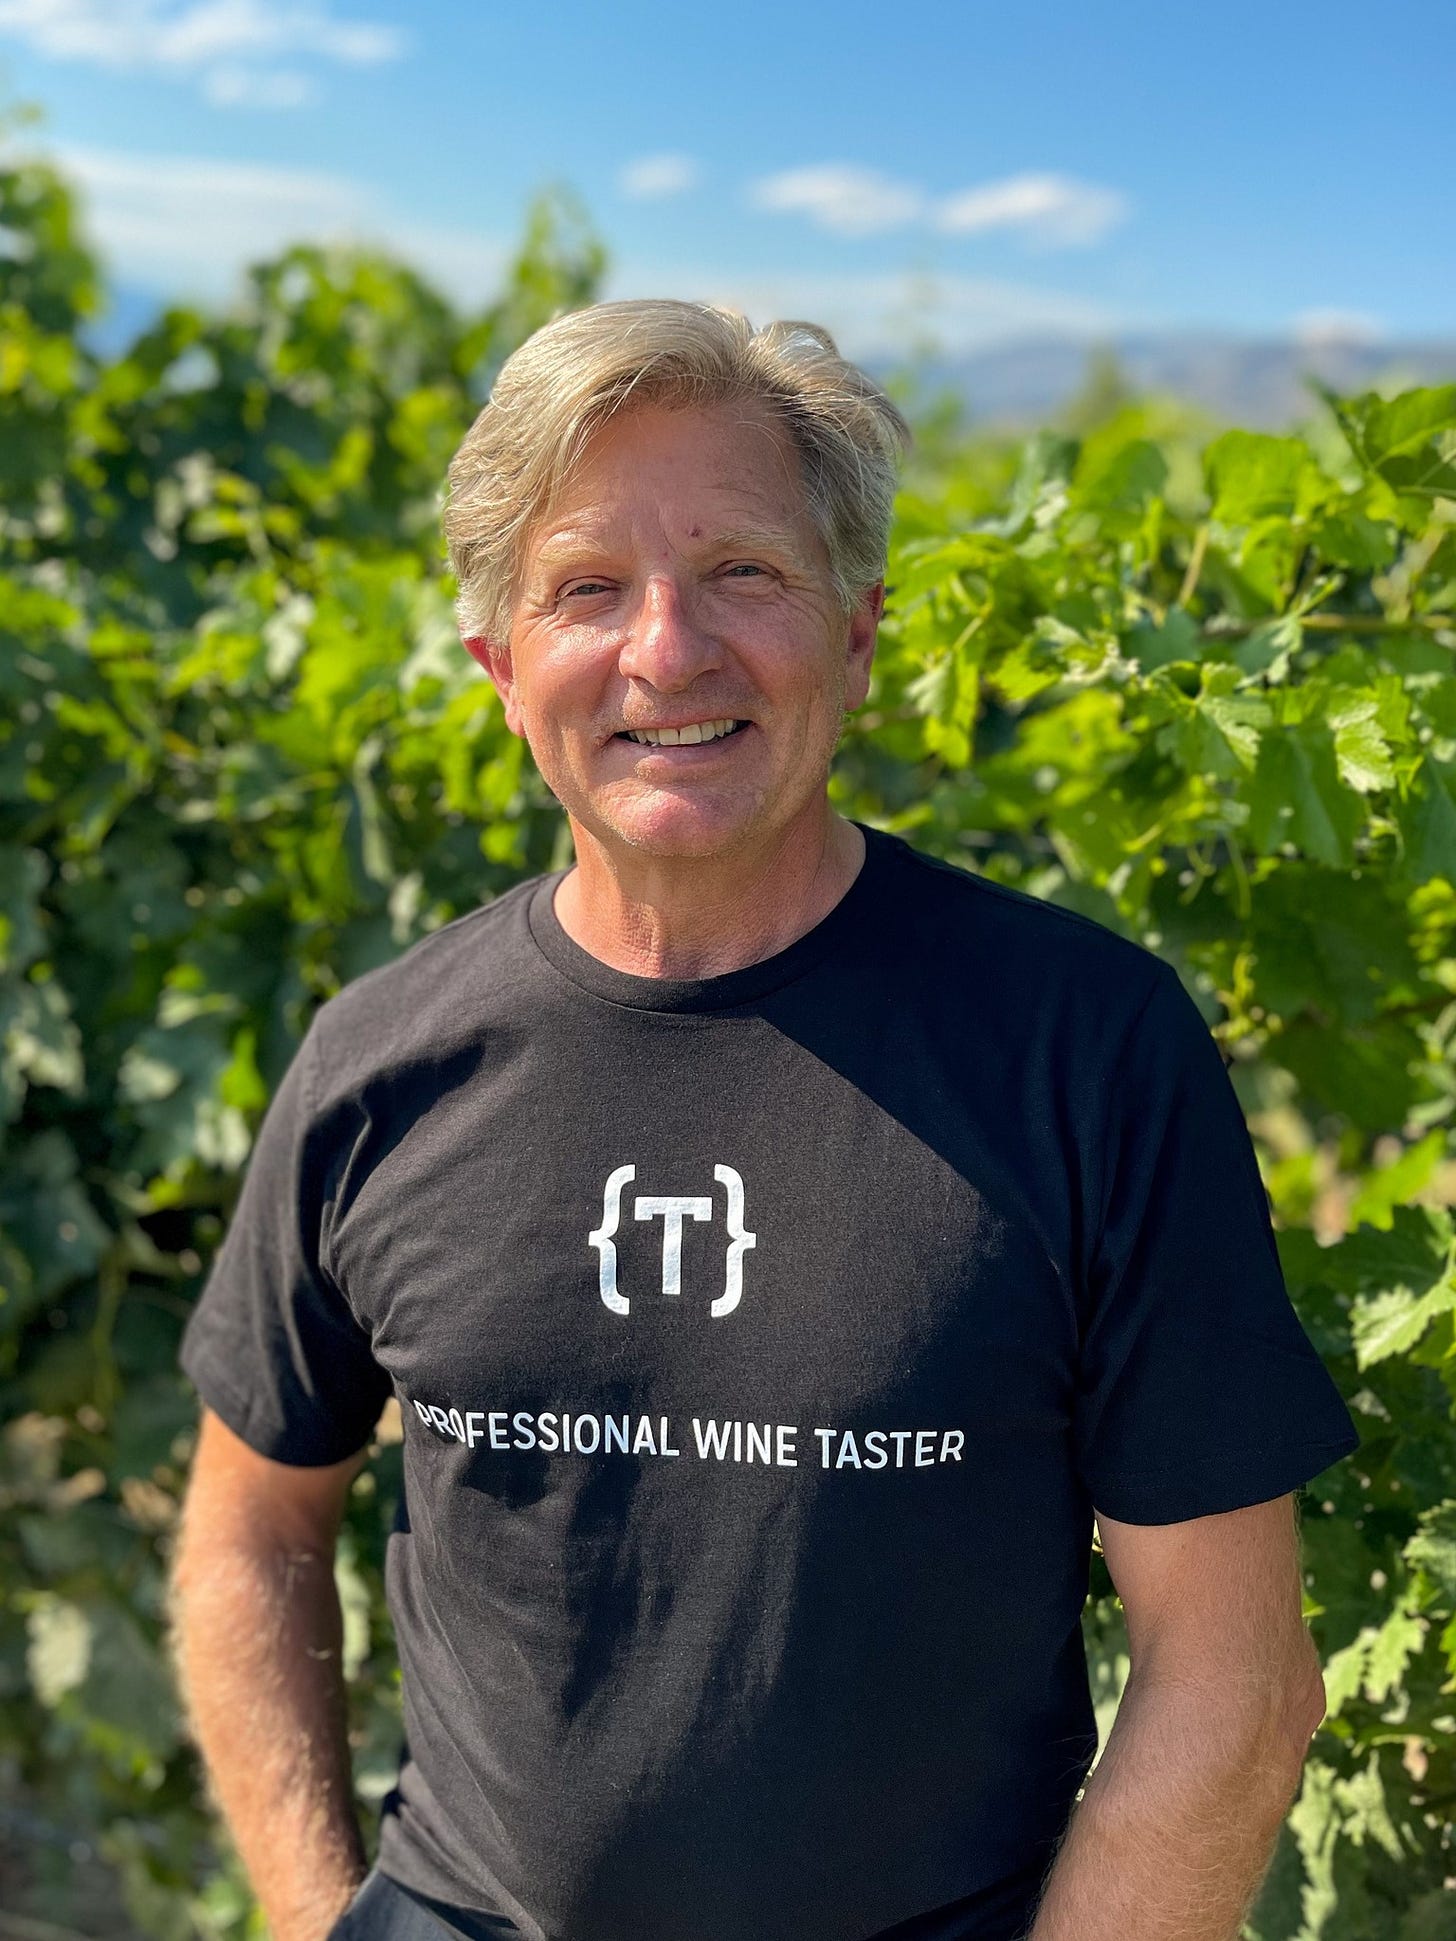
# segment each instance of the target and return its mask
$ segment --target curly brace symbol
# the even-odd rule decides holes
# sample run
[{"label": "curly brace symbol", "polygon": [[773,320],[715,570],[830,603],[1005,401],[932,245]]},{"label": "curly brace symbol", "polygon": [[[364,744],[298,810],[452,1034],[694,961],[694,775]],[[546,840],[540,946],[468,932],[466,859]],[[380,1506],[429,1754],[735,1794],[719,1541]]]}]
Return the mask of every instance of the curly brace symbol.
[{"label": "curly brace symbol", "polygon": [[740,1176],[733,1168],[720,1164],[714,1168],[715,1181],[726,1186],[728,1199],[727,1222],[730,1240],[726,1258],[726,1282],[724,1294],[710,1304],[710,1314],[716,1318],[726,1315],[736,1308],[741,1299],[743,1274],[742,1260],[744,1253],[756,1245],[757,1234],[746,1230],[743,1223],[745,1199],[743,1183]]},{"label": "curly brace symbol", "polygon": [[[712,1202],[708,1198],[675,1196],[637,1196],[633,1204],[636,1220],[663,1219],[662,1292],[666,1298],[680,1297],[683,1220],[706,1221],[712,1218]],[[602,1223],[589,1234],[589,1243],[599,1252],[599,1287],[602,1301],[610,1311],[624,1315],[630,1313],[630,1301],[618,1291],[616,1235],[620,1226],[622,1190],[635,1178],[635,1166],[621,1165],[610,1174],[604,1190]],[[730,1240],[727,1250],[725,1292],[710,1304],[710,1314],[716,1319],[733,1311],[742,1299],[742,1256],[756,1244],[757,1235],[744,1227],[744,1186],[735,1168],[716,1164],[713,1178],[727,1189],[727,1224]]]},{"label": "curly brace symbol", "polygon": [[589,1234],[589,1243],[599,1251],[599,1282],[601,1298],[610,1311],[624,1315],[630,1312],[630,1301],[617,1291],[617,1255],[615,1239],[620,1220],[621,1189],[635,1178],[635,1166],[629,1164],[616,1168],[607,1179],[604,1195],[602,1224]]}]

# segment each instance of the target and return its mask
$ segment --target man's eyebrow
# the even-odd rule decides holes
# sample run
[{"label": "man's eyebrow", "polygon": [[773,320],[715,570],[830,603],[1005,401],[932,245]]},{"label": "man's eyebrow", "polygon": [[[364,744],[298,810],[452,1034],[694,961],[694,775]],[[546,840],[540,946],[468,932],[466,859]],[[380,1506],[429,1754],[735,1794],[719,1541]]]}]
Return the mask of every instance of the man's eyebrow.
[{"label": "man's eyebrow", "polygon": [[768,550],[785,554],[801,565],[808,563],[802,543],[798,536],[787,529],[770,525],[760,526],[738,526],[716,534],[710,543],[714,547],[730,550]]},{"label": "man's eyebrow", "polygon": [[572,529],[554,534],[542,542],[532,555],[533,563],[549,564],[560,558],[570,557],[580,552],[604,546],[602,539],[593,532]]},{"label": "man's eyebrow", "polygon": [[[706,550],[747,551],[765,550],[786,555],[800,565],[809,564],[800,538],[788,529],[771,525],[740,525],[713,532],[705,540],[700,533],[689,536]],[[542,542],[532,557],[531,569],[547,569],[558,562],[571,560],[584,552],[612,550],[607,541],[594,531],[573,529],[554,534]]]}]

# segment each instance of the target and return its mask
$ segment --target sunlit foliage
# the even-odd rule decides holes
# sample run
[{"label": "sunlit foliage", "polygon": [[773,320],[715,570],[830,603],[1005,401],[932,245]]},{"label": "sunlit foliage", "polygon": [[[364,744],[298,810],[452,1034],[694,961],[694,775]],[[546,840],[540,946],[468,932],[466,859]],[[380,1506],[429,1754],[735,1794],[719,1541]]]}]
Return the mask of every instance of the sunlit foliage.
[{"label": "sunlit foliage", "polygon": [[[564,196],[538,200],[497,304],[468,318],[395,263],[301,247],[258,269],[228,311],[170,310],[119,356],[86,348],[100,290],[63,182],[43,166],[0,163],[0,1653],[0,1789],[33,1839],[33,1875],[63,1913],[73,1841],[115,1865],[132,1921],[150,1937],[260,1935],[241,1874],[207,1815],[167,1662],[161,1593],[196,1408],[174,1360],[181,1326],[225,1223],[263,1106],[316,1002],[433,927],[568,855],[561,817],[454,634],[436,512],[443,465],[509,348],[556,311],[594,298],[603,254]],[[1456,1935],[1445,1885],[1456,1873],[1456,1294],[1449,1139],[1456,1080],[1456,387],[1315,402],[1307,435],[1201,434],[1176,411],[1115,394],[1017,451],[931,424],[902,495],[874,690],[847,730],[833,786],[842,809],[1125,932],[1173,962],[1219,1035],[1257,1139],[1295,1303],[1361,1424],[1364,1446],[1303,1499],[1309,1619],[1326,1661],[1329,1708],[1249,1935],[1261,1941],[1435,1941]],[[399,1472],[387,1425],[350,1504],[339,1555],[359,1792],[372,1805],[394,1777],[399,1699],[380,1568]],[[1086,1625],[1105,1726],[1126,1668],[1115,1598],[1098,1559]]]}]

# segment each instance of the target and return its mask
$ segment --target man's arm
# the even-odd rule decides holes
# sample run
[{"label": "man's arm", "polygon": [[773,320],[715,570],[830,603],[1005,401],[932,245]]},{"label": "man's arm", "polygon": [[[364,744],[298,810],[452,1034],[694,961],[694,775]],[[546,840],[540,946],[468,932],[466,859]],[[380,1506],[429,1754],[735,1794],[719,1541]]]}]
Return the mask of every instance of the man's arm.
[{"label": "man's arm", "polygon": [[321,1941],[355,1891],[367,1867],[353,1802],[342,1664],[342,1618],[333,1576],[334,1544],[349,1486],[366,1459],[364,1450],[340,1463],[312,1468],[281,1464],[261,1457],[205,1407],[168,1586],[172,1646],[180,1686],[217,1805],[225,1818],[276,1941]]},{"label": "man's arm", "polygon": [[1050,1872],[1030,1941],[1233,1941],[1267,1869],[1281,1823],[1296,1793],[1309,1741],[1325,1712],[1325,1693],[1317,1654],[1303,1622],[1298,1532],[1289,1495],[1251,1507],[1168,1525],[1129,1525],[1097,1514],[1104,1554],[1126,1613],[1132,1668],[1116,1720]]}]

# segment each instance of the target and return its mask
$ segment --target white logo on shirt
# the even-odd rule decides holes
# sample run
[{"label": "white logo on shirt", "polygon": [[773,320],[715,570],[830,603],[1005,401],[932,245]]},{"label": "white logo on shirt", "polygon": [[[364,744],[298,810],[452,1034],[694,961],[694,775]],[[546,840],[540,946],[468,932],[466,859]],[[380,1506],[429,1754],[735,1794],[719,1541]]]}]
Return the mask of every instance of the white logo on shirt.
[{"label": "white logo on shirt", "polygon": [[[636,1196],[633,1211],[638,1222],[661,1218],[663,1225],[661,1294],[669,1298],[680,1296],[683,1221],[709,1222],[714,1214],[712,1198],[690,1196]],[[726,1256],[724,1293],[710,1303],[710,1314],[716,1319],[733,1312],[742,1298],[743,1254],[756,1245],[757,1235],[744,1227],[744,1187],[740,1175],[731,1167],[720,1164],[714,1167],[714,1179],[727,1190],[726,1222],[729,1239]],[[620,1224],[622,1191],[635,1177],[635,1166],[626,1164],[612,1171],[604,1188],[602,1224],[589,1234],[589,1244],[599,1252],[599,1284],[602,1301],[611,1312],[627,1315],[631,1302],[618,1291],[616,1235]]]}]

